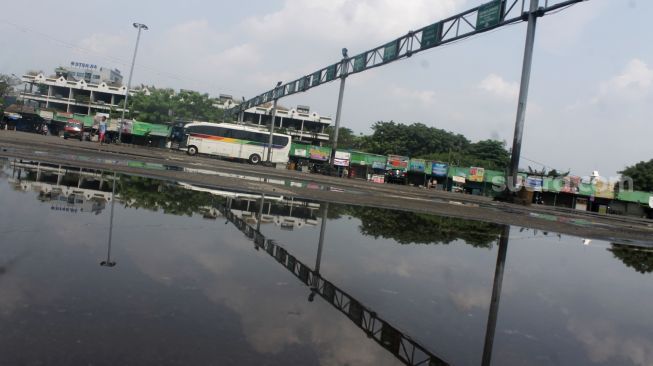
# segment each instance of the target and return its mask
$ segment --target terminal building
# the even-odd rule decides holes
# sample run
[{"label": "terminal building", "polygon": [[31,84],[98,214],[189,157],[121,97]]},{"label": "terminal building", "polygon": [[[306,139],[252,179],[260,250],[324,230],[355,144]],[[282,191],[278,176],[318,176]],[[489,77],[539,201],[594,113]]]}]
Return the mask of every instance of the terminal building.
[{"label": "terminal building", "polygon": [[[84,68],[60,67],[55,70],[55,75],[47,76],[42,73],[30,73],[23,75],[21,79],[25,86],[19,96],[25,103],[38,109],[46,109],[59,112],[93,115],[97,113],[108,113],[112,111],[122,111],[127,86],[121,85],[122,79],[119,70],[100,67],[85,64]],[[137,90],[132,89],[129,93],[134,94]]]},{"label": "terminal building", "polygon": [[[287,108],[277,104],[275,123],[275,129],[292,136],[293,141],[313,144],[321,146],[329,142],[329,135],[326,128],[330,126],[333,118],[319,115],[317,112],[311,112],[310,107],[299,105],[294,108]],[[272,103],[268,103],[245,110],[243,118],[243,123],[261,126],[269,126],[272,118]],[[218,107],[225,109],[231,108],[239,104],[229,95],[220,94]]]}]

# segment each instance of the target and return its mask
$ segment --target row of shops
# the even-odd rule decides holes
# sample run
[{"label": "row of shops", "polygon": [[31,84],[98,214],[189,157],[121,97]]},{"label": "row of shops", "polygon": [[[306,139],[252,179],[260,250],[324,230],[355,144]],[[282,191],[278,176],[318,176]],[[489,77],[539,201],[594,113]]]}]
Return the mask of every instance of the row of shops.
[{"label": "row of shops", "polygon": [[[385,156],[355,151],[338,150],[335,154],[334,165],[338,167],[342,177],[365,179],[377,183],[389,183],[394,182],[442,190],[493,197],[502,193],[505,188],[505,172],[477,167],[466,167],[452,166],[447,163],[394,155]],[[523,190],[527,201],[534,203],[586,211],[653,218],[653,193],[632,191],[619,182],[610,182],[598,177],[587,177],[569,176],[551,177],[520,173],[517,178],[516,191]],[[291,147],[290,156],[291,168],[314,171],[316,166],[328,164],[332,148],[293,143]]]},{"label": "row of shops", "polygon": [[[15,113],[6,112],[3,118],[3,128],[36,133],[44,131],[44,125],[50,135],[63,136],[64,129],[68,123],[78,123],[82,125],[85,138],[91,140],[96,135],[102,114],[91,116],[82,114],[46,111]],[[171,134],[171,127],[167,125],[155,124],[133,120],[124,120],[122,127],[122,142],[157,147],[166,147]],[[107,133],[106,140],[111,141],[117,141],[121,124],[119,119],[107,118]]]}]

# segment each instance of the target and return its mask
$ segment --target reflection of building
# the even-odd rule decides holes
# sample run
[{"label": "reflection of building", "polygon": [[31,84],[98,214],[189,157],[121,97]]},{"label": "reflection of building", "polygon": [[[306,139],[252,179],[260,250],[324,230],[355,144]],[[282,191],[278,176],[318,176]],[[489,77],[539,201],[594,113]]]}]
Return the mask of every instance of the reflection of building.
[{"label": "reflection of building", "polygon": [[[249,224],[256,224],[260,213],[261,224],[274,224],[284,230],[290,230],[299,229],[305,226],[315,226],[319,223],[316,214],[320,207],[318,203],[300,200],[291,197],[289,198],[281,196],[265,196],[265,201],[261,207],[261,195],[217,189],[184,183],[178,183],[183,187],[191,190],[210,193],[217,196],[226,197],[232,213],[238,217],[244,220]],[[217,216],[213,209],[207,207],[205,217]]]},{"label": "reflection of building", "polygon": [[[332,121],[331,117],[321,116],[318,113],[310,111],[310,107],[298,105],[296,108],[289,109],[278,104],[275,119],[275,127],[281,129],[286,133],[292,136],[294,141],[298,141],[320,145],[329,141],[329,134],[324,130],[331,125]],[[271,120],[272,103],[269,103],[248,109],[244,113],[243,122],[258,125],[269,125]],[[220,95],[219,107],[226,109],[232,108],[237,104],[230,95]]]},{"label": "reflection of building", "polygon": [[38,199],[43,202],[49,202],[52,210],[73,213],[87,212],[100,213],[111,200],[111,181],[113,177],[104,175],[99,171],[35,162],[14,162],[10,163],[13,170],[12,177],[9,181],[17,190],[38,192]]}]

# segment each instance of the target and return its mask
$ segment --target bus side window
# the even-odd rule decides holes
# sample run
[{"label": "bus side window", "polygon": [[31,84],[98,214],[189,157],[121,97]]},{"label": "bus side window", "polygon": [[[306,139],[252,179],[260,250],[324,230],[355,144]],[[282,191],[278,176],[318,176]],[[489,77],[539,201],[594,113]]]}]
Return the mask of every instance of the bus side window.
[{"label": "bus side window", "polygon": [[288,138],[284,136],[274,136],[273,139],[273,144],[279,146],[286,146],[288,142]]}]

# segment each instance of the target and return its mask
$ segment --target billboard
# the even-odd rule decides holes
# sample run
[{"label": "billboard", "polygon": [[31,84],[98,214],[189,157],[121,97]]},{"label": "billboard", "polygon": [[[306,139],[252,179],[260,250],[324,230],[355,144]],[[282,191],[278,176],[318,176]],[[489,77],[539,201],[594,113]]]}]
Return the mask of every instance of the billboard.
[{"label": "billboard", "polygon": [[419,172],[425,172],[426,161],[422,159],[410,159],[409,165],[409,169],[410,171]]},{"label": "billboard", "polygon": [[485,169],[480,167],[470,167],[468,180],[472,182],[482,182],[484,181],[484,177]]},{"label": "billboard", "polygon": [[323,161],[328,161],[330,157],[331,149],[327,147],[311,146],[309,150],[310,158],[310,159],[314,160]]},{"label": "billboard", "polygon": [[432,175],[440,177],[443,177],[447,175],[448,165],[444,163],[438,163],[434,162],[433,164],[432,162],[432,172],[431,170]]},{"label": "billboard", "polygon": [[404,156],[392,155],[388,155],[387,163],[386,167],[388,170],[391,169],[397,169],[404,170],[404,171],[408,169],[409,158]]}]

